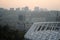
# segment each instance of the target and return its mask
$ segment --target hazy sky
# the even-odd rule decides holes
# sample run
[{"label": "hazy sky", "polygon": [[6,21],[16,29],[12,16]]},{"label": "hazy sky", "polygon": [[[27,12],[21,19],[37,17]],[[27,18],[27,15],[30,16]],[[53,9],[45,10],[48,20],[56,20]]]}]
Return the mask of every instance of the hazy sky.
[{"label": "hazy sky", "polygon": [[13,7],[14,8],[27,6],[31,9],[32,9],[36,6],[40,6],[38,7],[42,8],[55,9],[60,10],[60,0],[0,0],[0,7],[7,8],[12,8]]}]

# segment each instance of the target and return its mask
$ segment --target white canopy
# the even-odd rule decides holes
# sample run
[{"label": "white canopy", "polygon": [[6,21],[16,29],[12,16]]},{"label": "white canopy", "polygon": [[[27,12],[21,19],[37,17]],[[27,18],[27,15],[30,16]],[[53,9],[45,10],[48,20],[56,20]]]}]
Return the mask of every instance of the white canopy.
[{"label": "white canopy", "polygon": [[36,24],[35,22],[25,35],[24,37],[27,39],[36,40],[60,40],[60,22],[37,22]]}]

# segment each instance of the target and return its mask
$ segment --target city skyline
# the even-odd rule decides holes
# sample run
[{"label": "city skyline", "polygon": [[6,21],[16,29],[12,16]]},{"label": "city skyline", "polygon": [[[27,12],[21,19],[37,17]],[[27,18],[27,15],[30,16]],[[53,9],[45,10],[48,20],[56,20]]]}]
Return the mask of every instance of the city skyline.
[{"label": "city skyline", "polygon": [[31,9],[34,9],[35,6],[39,6],[41,8],[45,8],[53,10],[60,10],[60,0],[0,0],[0,8],[8,8],[6,9],[13,8],[21,8],[27,6]]}]

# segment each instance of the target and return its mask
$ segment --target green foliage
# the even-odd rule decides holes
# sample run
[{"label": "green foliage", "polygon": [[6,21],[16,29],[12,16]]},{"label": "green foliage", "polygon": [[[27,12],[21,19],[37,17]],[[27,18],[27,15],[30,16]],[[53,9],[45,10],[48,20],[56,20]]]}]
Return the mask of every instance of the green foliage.
[{"label": "green foliage", "polygon": [[25,31],[24,33],[24,31],[14,30],[10,29],[8,25],[5,25],[3,28],[0,24],[0,40],[23,40],[24,38]]}]

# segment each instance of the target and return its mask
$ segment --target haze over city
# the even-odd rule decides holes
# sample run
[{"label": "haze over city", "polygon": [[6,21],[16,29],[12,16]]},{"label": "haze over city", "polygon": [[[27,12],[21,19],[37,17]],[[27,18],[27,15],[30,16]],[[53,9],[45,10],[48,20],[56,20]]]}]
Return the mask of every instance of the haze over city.
[{"label": "haze over city", "polygon": [[0,40],[60,40],[60,0],[0,0]]},{"label": "haze over city", "polygon": [[32,9],[36,6],[39,6],[41,8],[45,8],[53,10],[60,10],[60,0],[0,0],[0,8],[8,8],[6,9],[13,8],[19,8],[17,7],[21,8],[27,6],[31,9]]}]

